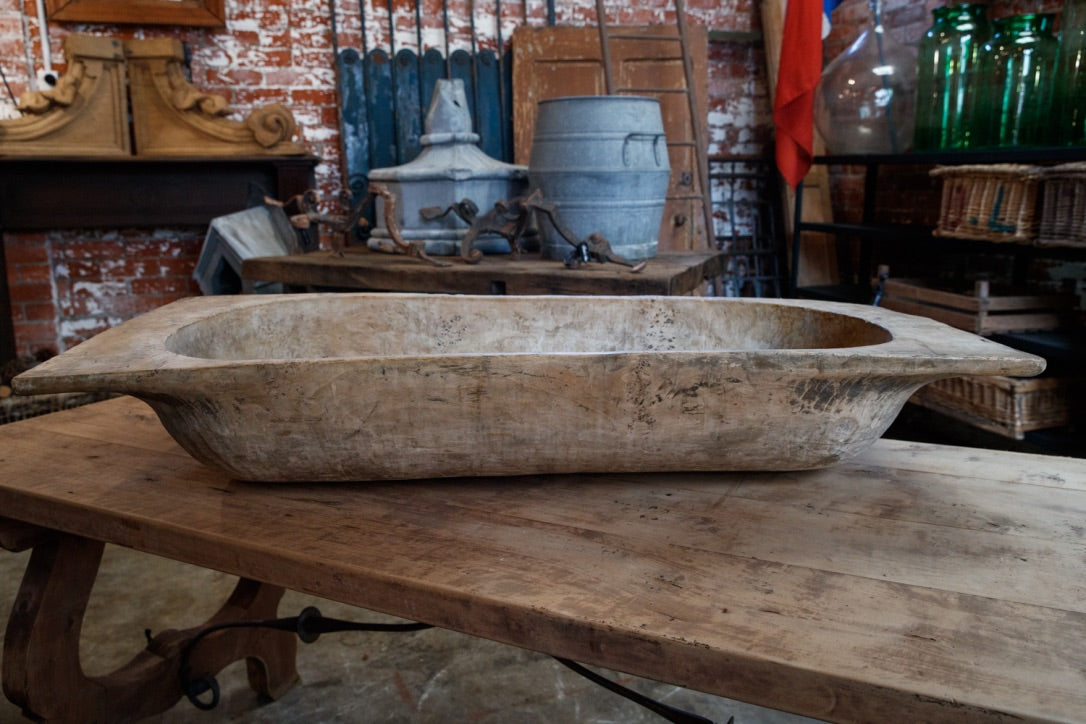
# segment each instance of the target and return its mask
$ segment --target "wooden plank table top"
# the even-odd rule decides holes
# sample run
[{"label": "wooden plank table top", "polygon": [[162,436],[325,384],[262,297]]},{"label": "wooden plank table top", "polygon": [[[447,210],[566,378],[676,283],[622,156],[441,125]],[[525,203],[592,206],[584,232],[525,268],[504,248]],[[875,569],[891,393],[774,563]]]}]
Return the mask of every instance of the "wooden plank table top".
[{"label": "wooden plank table top", "polygon": [[448,258],[450,266],[438,267],[417,258],[371,251],[364,247],[350,247],[339,257],[326,250],[297,255],[249,258],[242,262],[242,277],[246,282],[263,281],[332,289],[440,293],[533,295],[539,294],[646,295],[686,295],[696,290],[707,278],[719,276],[724,270],[724,255],[719,251],[662,253],[649,261],[642,271],[634,273],[622,265],[591,263],[576,269],[567,269],[561,261],[539,259],[538,253],[523,255],[520,259],[499,255],[487,255],[477,264],[467,264],[456,258]]},{"label": "wooden plank table top", "polygon": [[810,472],[597,475],[334,484],[258,484],[235,482],[203,466],[178,449],[143,402],[121,398],[0,427],[0,515],[528,648],[809,716],[844,721],[1079,720],[1086,714],[1086,461],[882,440],[856,461]]}]

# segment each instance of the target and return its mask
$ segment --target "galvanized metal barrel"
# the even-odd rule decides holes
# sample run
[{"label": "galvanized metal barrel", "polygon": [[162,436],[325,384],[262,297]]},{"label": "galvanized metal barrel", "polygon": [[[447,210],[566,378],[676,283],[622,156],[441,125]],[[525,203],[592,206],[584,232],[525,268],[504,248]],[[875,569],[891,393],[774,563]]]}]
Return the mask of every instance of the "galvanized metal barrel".
[{"label": "galvanized metal barrel", "polygon": [[[594,233],[603,234],[616,254],[635,261],[655,257],[668,186],[670,168],[659,100],[637,96],[579,96],[548,99],[539,103],[529,167],[530,187],[540,189],[545,200],[554,204],[562,223],[581,241]],[[574,249],[544,217],[539,219],[543,258],[563,259]]]}]

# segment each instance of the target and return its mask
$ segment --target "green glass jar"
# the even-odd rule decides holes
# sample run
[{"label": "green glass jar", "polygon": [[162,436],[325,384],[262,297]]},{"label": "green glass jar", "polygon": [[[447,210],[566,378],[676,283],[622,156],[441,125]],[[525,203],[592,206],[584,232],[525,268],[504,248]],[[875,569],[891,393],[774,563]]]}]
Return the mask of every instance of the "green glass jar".
[{"label": "green glass jar", "polygon": [[1060,47],[1057,67],[1056,102],[1058,127],[1056,133],[1056,139],[1059,143],[1069,145],[1086,145],[1086,0],[1066,0],[1061,15]]},{"label": "green glass jar", "polygon": [[1050,145],[1054,142],[1055,118],[1054,107],[1056,83],[1055,73],[1059,42],[1053,34],[1054,14],[1022,14],[995,20],[993,37],[985,47],[982,67],[987,81],[977,111],[981,119],[988,118],[986,137],[978,144],[999,147],[1025,147]]},{"label": "green glass jar", "polygon": [[977,123],[973,116],[978,110],[975,95],[980,82],[982,50],[992,35],[985,4],[959,4],[936,8],[933,12],[934,22],[921,39],[918,49],[916,119],[914,145],[915,150],[962,150],[975,147]]}]

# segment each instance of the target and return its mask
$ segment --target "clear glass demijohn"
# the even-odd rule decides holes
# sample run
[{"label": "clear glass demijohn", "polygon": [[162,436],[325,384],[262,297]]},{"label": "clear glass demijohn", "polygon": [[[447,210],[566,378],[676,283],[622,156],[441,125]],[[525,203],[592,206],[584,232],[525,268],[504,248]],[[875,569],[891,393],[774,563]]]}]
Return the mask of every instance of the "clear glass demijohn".
[{"label": "clear glass demijohn", "polygon": [[916,50],[895,41],[882,25],[881,0],[870,0],[871,20],[868,26],[850,47],[826,66],[815,91],[814,102],[814,116],[815,124],[831,154],[860,154],[899,153],[909,150],[913,140],[916,75]]}]

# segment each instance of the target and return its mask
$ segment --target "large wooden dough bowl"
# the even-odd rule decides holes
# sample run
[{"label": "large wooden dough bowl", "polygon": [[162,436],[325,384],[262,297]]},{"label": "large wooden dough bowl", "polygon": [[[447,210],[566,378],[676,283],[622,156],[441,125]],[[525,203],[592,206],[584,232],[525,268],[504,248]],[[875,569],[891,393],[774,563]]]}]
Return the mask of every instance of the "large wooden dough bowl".
[{"label": "large wooden dough bowl", "polygon": [[1044,369],[1043,360],[927,319],[864,306],[810,301],[661,297],[514,297],[401,294],[299,295],[206,297],[181,300],[109,330],[15,378],[16,392],[116,391],[147,400],[176,440],[195,457],[240,479],[275,481],[398,479],[423,477],[686,470],[782,470],[825,466],[858,453],[881,435],[916,388],[936,379],[964,374],[1034,375]]}]

